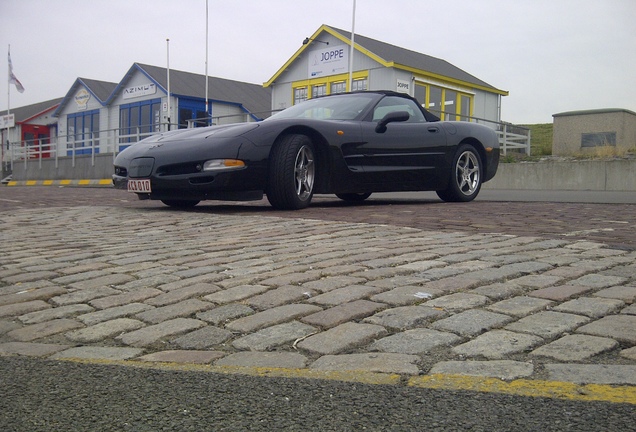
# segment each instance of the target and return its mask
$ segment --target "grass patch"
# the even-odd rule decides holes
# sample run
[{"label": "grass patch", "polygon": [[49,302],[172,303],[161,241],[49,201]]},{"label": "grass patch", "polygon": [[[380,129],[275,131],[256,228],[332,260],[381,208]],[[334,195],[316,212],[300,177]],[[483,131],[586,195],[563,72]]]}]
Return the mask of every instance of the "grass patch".
[{"label": "grass patch", "polygon": [[636,147],[630,148],[621,147],[606,145],[591,148],[584,152],[580,152],[573,155],[574,158],[579,159],[605,159],[624,158],[636,154]]},{"label": "grass patch", "polygon": [[500,162],[505,163],[512,163],[526,161],[538,161],[543,157],[552,155],[553,123],[545,124],[521,125],[522,127],[530,129],[531,139],[531,156],[527,156],[522,150],[508,150],[506,155],[501,155]]},{"label": "grass patch", "polygon": [[552,155],[553,129],[553,123],[544,124],[522,125],[525,127],[529,128],[531,132],[531,155],[538,156],[543,156]]}]

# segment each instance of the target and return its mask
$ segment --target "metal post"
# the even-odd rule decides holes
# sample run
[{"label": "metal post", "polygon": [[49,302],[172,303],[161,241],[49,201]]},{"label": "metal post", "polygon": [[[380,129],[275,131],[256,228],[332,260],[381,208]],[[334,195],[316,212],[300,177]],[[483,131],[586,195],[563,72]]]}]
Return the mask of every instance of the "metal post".
[{"label": "metal post", "polygon": [[507,152],[507,124],[504,124],[503,135],[503,155],[505,156]]},{"label": "metal post", "polygon": [[355,27],[356,0],[353,0],[352,28],[351,33],[351,42],[349,60],[349,91],[353,91],[353,63],[354,49]]},{"label": "metal post", "polygon": [[167,107],[168,115],[167,113],[168,132],[171,128],[171,110],[170,101],[171,97],[170,90],[170,77],[169,54],[169,39],[166,39],[167,47]]},{"label": "metal post", "polygon": [[55,137],[55,166],[56,170],[58,168],[59,154],[59,137]]},{"label": "metal post", "polygon": [[208,45],[209,33],[208,26],[209,28],[208,0],[206,0],[206,44],[205,67],[205,104],[206,122],[206,126],[210,126],[208,99],[208,57]]}]

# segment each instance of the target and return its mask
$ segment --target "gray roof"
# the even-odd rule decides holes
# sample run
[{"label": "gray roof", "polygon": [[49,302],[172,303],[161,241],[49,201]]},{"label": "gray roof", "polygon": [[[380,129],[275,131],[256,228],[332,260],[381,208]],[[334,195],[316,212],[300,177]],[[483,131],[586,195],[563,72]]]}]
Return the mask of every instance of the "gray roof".
[{"label": "gray roof", "polygon": [[78,78],[78,81],[82,82],[102,103],[106,102],[115,88],[117,87],[117,83],[96,80],[92,79],[82,78]]},{"label": "gray roof", "polygon": [[[208,81],[208,99],[219,102],[241,105],[251,113],[256,114],[262,118],[267,117],[271,109],[271,89],[265,88],[259,84],[254,84],[209,76]],[[204,99],[205,87],[205,75],[170,69],[170,90],[173,95]],[[167,68],[135,63],[128,74],[138,68],[152,79],[165,90],[167,90]]]},{"label": "gray roof", "polygon": [[84,78],[77,78],[63,99],[53,115],[58,116],[61,111],[71,99],[79,86],[82,85],[99,101],[103,107],[111,94],[117,86],[117,83],[116,83]]},{"label": "gray roof", "polygon": [[606,114],[613,113],[624,113],[632,115],[636,115],[636,113],[630,110],[619,108],[606,108],[604,109],[581,110],[564,112],[553,114],[553,117],[577,116],[586,115]]},{"label": "gray roof", "polygon": [[[386,43],[357,34],[355,34],[355,44],[362,47],[386,61],[413,68],[450,78],[499,91],[498,89],[444,60]],[[324,26],[330,28],[350,40],[351,38],[351,32],[328,26]]]},{"label": "gray roof", "polygon": [[10,112],[15,115],[15,119],[16,123],[22,122],[31,118],[38,116],[38,115],[55,108],[60,104],[63,98],[58,98],[46,101],[45,101],[30,105],[16,108],[11,108]]}]

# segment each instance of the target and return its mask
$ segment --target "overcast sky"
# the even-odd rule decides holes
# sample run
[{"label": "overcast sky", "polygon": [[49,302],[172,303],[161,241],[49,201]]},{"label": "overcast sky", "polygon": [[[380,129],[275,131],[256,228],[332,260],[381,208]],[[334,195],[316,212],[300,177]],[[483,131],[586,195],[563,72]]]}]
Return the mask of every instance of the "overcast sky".
[{"label": "overcast sky", "polygon": [[[510,91],[502,103],[502,119],[515,123],[546,123],[552,121],[552,114],[574,110],[605,108],[622,108],[636,111],[636,0],[356,0],[355,33],[445,60],[499,89]],[[205,73],[205,0],[0,0],[0,48],[7,50],[10,44],[14,73],[27,90],[21,94],[11,85],[10,106],[17,107],[65,96],[77,77],[119,82],[134,62],[166,67],[167,58],[166,38],[170,38],[170,68],[201,74]],[[351,31],[354,0],[209,0],[209,75],[259,84],[267,82],[301,46],[303,40],[324,24]],[[0,110],[7,111],[7,80],[0,89]],[[7,71],[7,55],[1,55],[0,67]]]}]

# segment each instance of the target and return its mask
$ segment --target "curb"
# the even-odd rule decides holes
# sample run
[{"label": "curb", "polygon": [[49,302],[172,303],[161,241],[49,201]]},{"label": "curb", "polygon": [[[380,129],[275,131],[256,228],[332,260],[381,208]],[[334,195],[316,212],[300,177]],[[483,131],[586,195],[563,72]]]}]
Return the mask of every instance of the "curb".
[{"label": "curb", "polygon": [[113,187],[112,179],[88,179],[74,180],[66,179],[64,180],[37,180],[15,181],[10,181],[5,185],[10,186],[79,186],[90,186],[109,187]]}]

